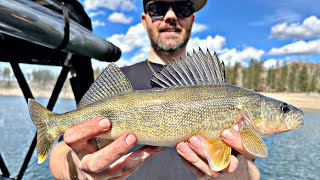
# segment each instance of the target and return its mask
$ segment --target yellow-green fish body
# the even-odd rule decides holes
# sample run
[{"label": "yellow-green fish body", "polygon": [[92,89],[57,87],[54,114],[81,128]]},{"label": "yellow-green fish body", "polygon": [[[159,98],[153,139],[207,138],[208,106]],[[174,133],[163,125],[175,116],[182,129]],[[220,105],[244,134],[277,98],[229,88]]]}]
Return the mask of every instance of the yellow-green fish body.
[{"label": "yellow-green fish body", "polygon": [[216,55],[212,57],[209,52],[205,55],[200,49],[199,53],[169,65],[151,80],[162,87],[143,91],[134,91],[127,79],[115,65],[109,65],[84,96],[76,110],[62,114],[55,114],[48,111],[34,100],[29,100],[29,109],[31,117],[38,130],[38,140],[37,144],[39,163],[44,160],[54,140],[65,132],[70,126],[86,120],[101,116],[107,117],[112,123],[112,128],[105,134],[97,137],[100,143],[101,139],[113,140],[128,132],[135,134],[139,144],[144,144],[158,146],[174,146],[181,141],[185,141],[193,135],[201,135],[209,141],[205,146],[205,150],[210,167],[214,170],[219,171],[226,167],[230,160],[231,148],[222,142],[220,135],[224,129],[238,126],[244,146],[248,151],[257,156],[264,158],[267,154],[266,148],[262,140],[258,135],[265,135],[283,132],[299,127],[303,124],[300,118],[302,111],[295,107],[244,88],[231,85],[225,83],[224,66],[219,61]]},{"label": "yellow-green fish body", "polygon": [[[210,139],[219,137],[222,129],[235,125],[238,122],[239,112],[236,107],[244,102],[242,97],[247,97],[247,100],[257,95],[256,93],[249,91],[230,85],[209,85],[207,86],[194,86],[178,88],[174,88],[165,90],[161,89],[146,91],[134,91],[107,99],[95,104],[85,107],[60,115],[54,115],[49,116],[49,123],[52,127],[56,127],[56,131],[64,132],[69,127],[79,122],[101,116],[108,117],[112,123],[112,129],[105,135],[99,137],[109,139],[116,139],[124,133],[129,132],[134,133],[137,137],[138,143],[143,144],[162,146],[175,146],[177,142],[185,140],[192,135],[196,134],[200,134]],[[229,94],[233,94],[232,98]]]}]

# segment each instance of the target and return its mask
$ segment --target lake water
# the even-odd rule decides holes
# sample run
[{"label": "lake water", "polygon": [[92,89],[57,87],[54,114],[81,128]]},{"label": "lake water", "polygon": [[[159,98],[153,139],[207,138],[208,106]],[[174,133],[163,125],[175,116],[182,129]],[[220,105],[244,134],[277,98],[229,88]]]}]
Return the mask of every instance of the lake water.
[{"label": "lake water", "polygon": [[[320,112],[307,112],[304,116],[305,124],[302,128],[292,131],[264,138],[269,152],[268,158],[262,159],[257,159],[256,163],[261,171],[261,180],[315,180],[320,178],[320,158],[319,154],[320,146]],[[26,103],[23,97],[4,96],[0,96],[0,152],[3,158],[6,163],[12,177],[14,177],[18,174],[24,158],[32,141],[35,132],[35,128],[30,120]],[[35,151],[23,179],[41,180],[53,179],[48,169],[48,159],[41,165],[37,165],[37,159]],[[68,99],[59,99],[53,111],[59,113],[75,109],[76,105],[74,100]],[[41,104],[46,105],[48,102],[48,98],[36,98]]]}]

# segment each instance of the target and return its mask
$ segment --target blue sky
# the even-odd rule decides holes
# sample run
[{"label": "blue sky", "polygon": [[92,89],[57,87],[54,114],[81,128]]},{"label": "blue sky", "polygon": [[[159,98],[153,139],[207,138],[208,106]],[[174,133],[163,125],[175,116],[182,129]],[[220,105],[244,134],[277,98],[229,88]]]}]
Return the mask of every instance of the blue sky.
[{"label": "blue sky", "polygon": [[[188,46],[188,52],[199,47],[206,48],[208,47],[210,51],[216,51],[222,60],[231,65],[238,61],[244,64],[252,58],[260,59],[265,61],[265,66],[268,67],[275,65],[276,61],[280,61],[280,65],[285,59],[287,63],[298,60],[318,63],[320,60],[320,1],[316,0],[295,0],[277,1],[273,2],[268,0],[246,0],[242,1],[222,0],[209,0],[203,9],[196,13],[196,22],[193,28],[193,33]],[[121,66],[126,65],[145,60],[148,55],[150,45],[145,32],[140,22],[140,17],[142,10],[142,0],[80,0],[92,20],[95,33],[113,43],[122,49],[123,54],[117,64]]]},{"label": "blue sky", "polygon": [[[211,52],[216,51],[221,59],[227,64],[233,65],[236,61],[245,64],[252,58],[260,59],[264,61],[265,67],[270,67],[276,64],[277,60],[281,63],[285,60],[287,63],[298,60],[319,63],[320,59],[320,0],[289,0],[281,1],[259,0],[245,0],[241,1],[231,0],[209,0],[203,9],[196,13],[196,20],[193,28],[193,32],[187,48],[189,52],[199,47],[208,48]],[[102,38],[111,42],[122,49],[122,54],[121,59],[116,63],[120,66],[128,65],[145,60],[149,52],[150,44],[146,34],[140,22],[140,17],[142,10],[142,0],[80,0],[91,20],[94,28],[93,32]],[[106,64],[93,60],[94,67],[104,68]],[[23,66],[23,69],[40,68],[47,68],[42,66]],[[59,72],[59,68],[54,70]]]}]

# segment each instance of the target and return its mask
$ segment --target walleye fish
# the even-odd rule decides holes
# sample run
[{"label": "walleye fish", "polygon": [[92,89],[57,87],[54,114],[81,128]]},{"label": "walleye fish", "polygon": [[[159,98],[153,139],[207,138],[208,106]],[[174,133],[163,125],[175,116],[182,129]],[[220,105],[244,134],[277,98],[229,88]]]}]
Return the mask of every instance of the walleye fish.
[{"label": "walleye fish", "polygon": [[244,148],[249,152],[258,157],[267,157],[267,151],[266,146],[260,136],[275,134],[297,128],[303,125],[302,119],[303,111],[289,104],[262,95],[254,91],[226,83],[224,64],[218,58],[217,54],[204,53],[200,48],[197,54],[194,50],[193,55],[187,54],[186,59],[175,60],[167,65],[157,74],[153,76],[152,83],[159,86],[151,90],[138,91],[134,90],[127,78],[116,65],[111,64],[105,69],[88,90],[78,105],[76,110],[60,114],[51,112],[32,99],[28,100],[30,116],[37,129],[37,143],[38,163],[43,163],[54,141],[71,126],[80,122],[100,116],[106,116],[112,123],[112,128],[103,135],[96,137],[98,144],[106,145],[127,132],[133,133],[137,138],[137,143],[155,146],[176,146],[177,142],[186,141],[193,135],[199,135],[208,140],[203,146],[210,168],[215,171],[220,171],[228,166],[231,156],[231,148],[221,140],[220,135],[223,130],[237,126],[240,132]]}]

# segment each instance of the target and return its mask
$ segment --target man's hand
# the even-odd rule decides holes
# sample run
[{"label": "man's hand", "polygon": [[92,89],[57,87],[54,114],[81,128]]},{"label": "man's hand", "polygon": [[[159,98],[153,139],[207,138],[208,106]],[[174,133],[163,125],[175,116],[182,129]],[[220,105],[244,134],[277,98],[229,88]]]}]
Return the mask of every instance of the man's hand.
[{"label": "man's hand", "polygon": [[[180,142],[177,146],[177,150],[180,155],[184,158],[183,161],[195,176],[198,179],[205,179],[218,178],[224,173],[234,172],[238,165],[238,160],[235,156],[231,155],[231,160],[229,166],[221,172],[216,172],[210,169],[209,165],[206,158],[201,143],[207,141],[200,136],[193,136],[186,142]],[[242,145],[242,142],[240,137],[240,133],[232,129],[225,129],[222,134],[221,137],[224,142],[237,151],[241,154],[248,158],[256,158],[255,156],[246,151]]]},{"label": "man's hand", "polygon": [[[124,134],[109,145],[99,150],[95,141],[94,137],[103,134],[111,128],[111,125],[109,120],[102,118],[97,118],[82,122],[69,128],[64,135],[64,144],[59,143],[55,149],[51,154],[50,159],[50,168],[54,177],[63,179],[66,178],[70,179],[74,178],[85,179],[123,179],[129,176],[144,163],[144,161],[163,149],[163,147],[157,147],[145,146],[133,152],[126,154],[136,143],[136,137],[131,134]],[[56,162],[59,157],[59,149],[64,150],[68,144],[69,151],[65,157],[68,165],[66,172],[61,175],[56,175],[56,168],[61,168]]]},{"label": "man's hand", "polygon": [[239,132],[235,130],[230,128],[223,131],[221,137],[223,141],[235,150],[244,156],[248,158],[253,159],[257,158],[257,157],[250,153],[243,147],[241,137]]}]

